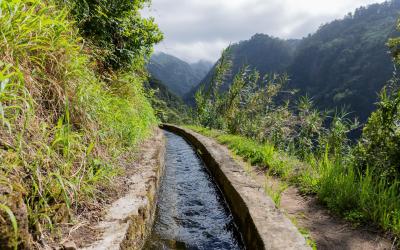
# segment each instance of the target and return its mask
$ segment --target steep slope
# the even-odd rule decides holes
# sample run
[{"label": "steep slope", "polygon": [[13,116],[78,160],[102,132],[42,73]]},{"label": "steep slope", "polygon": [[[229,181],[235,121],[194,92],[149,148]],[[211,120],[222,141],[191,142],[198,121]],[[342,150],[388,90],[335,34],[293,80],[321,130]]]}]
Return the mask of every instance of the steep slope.
[{"label": "steep slope", "polygon": [[[227,78],[226,84],[222,88],[227,89],[235,74],[244,65],[248,65],[259,70],[262,75],[269,73],[277,72],[281,73],[286,71],[289,66],[293,61],[295,49],[299,42],[299,40],[285,40],[262,34],[255,34],[250,40],[244,41],[231,45],[230,49],[230,53],[232,61],[232,66],[231,73]],[[201,84],[195,87],[185,96],[184,100],[188,103],[193,104],[193,96],[202,84],[208,85],[214,72],[214,67],[201,82]]]},{"label": "steep slope", "polygon": [[182,99],[173,93],[159,80],[153,77],[148,80],[144,86],[146,89],[154,92],[153,97],[151,99],[151,103],[155,113],[161,122],[177,124],[190,123],[189,111],[188,108],[182,100]]},{"label": "steep slope", "polygon": [[198,83],[205,77],[213,66],[213,63],[203,60],[201,60],[195,63],[192,63],[190,64],[191,68],[192,68],[199,79]]},{"label": "steep slope", "polygon": [[374,104],[377,99],[377,94],[383,86],[392,76],[393,67],[386,43],[390,37],[395,36],[395,26],[400,8],[400,1],[396,0],[390,3],[376,4],[357,9],[354,14],[347,16],[343,19],[334,21],[321,27],[315,34],[304,39],[300,45],[293,63],[288,70],[292,78],[291,87],[299,89],[301,94],[308,94],[313,97],[318,105],[322,108],[330,108],[346,106],[364,121],[374,108]]},{"label": "steep slope", "polygon": [[[289,86],[290,88],[299,90],[299,95],[307,94],[313,98],[320,109],[330,109],[345,106],[364,121],[374,109],[374,104],[377,99],[377,94],[383,86],[392,76],[393,67],[386,43],[389,38],[396,35],[395,26],[400,8],[400,0],[362,7],[342,19],[331,22],[320,27],[317,32],[301,40],[283,40],[260,34],[253,36],[250,40],[241,42],[232,46],[233,67],[231,75],[235,74],[242,65],[247,64],[256,69],[262,74],[273,72],[287,72],[291,79]],[[196,86],[185,97],[186,102],[193,104],[193,96],[200,86]],[[206,84],[210,81],[213,71],[212,69],[209,74],[202,82]]]},{"label": "steep slope", "polygon": [[190,64],[181,60],[181,59],[175,57],[164,53],[158,53],[153,55],[147,67],[150,73],[154,78],[159,79],[168,87],[170,91],[179,96],[183,96],[199,83],[202,78],[207,74],[212,65],[210,62],[202,61],[194,64]]},{"label": "steep slope", "polygon": [[[83,43],[83,39],[79,34],[77,25],[81,19],[73,20],[69,11],[74,8],[73,1],[66,1],[67,6],[55,6],[56,1],[31,0],[0,1],[0,28],[2,35],[0,46],[0,249],[61,249],[59,242],[80,226],[99,219],[98,214],[100,208],[116,194],[114,177],[123,175],[128,158],[132,159],[139,144],[150,135],[158,122],[142,85],[144,70],[140,68],[140,64],[130,65],[137,71],[103,71],[105,62],[100,60],[97,53],[101,49],[90,42]],[[137,26],[143,20],[136,11],[140,6],[136,1],[125,13],[124,17],[134,18]],[[97,21],[105,16],[101,6],[97,6],[99,16],[90,16]],[[117,7],[119,3],[102,1],[101,4],[111,3]],[[134,33],[139,40],[145,40],[139,33]],[[145,60],[139,52],[135,58]],[[102,32],[113,32],[102,27]],[[131,54],[135,53],[126,49]],[[116,30],[122,30],[117,26]]]}]

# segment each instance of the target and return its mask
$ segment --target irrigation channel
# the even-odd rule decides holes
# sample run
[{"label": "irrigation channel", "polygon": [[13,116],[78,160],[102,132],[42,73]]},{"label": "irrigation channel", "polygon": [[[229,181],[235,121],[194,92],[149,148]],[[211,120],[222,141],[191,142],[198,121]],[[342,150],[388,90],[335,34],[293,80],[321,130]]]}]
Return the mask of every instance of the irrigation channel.
[{"label": "irrigation channel", "polygon": [[222,194],[206,167],[204,163],[190,144],[181,137],[172,133],[164,131],[167,140],[166,151],[165,171],[161,186],[157,205],[155,222],[151,233],[144,248],[149,250],[160,249],[245,249],[243,241]]}]

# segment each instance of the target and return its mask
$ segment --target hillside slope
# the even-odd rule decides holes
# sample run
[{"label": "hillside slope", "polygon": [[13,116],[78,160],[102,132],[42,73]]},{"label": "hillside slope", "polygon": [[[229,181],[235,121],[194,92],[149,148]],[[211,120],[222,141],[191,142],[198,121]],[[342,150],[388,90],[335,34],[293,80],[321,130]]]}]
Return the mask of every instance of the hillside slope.
[{"label": "hillside slope", "polygon": [[332,108],[336,106],[346,106],[364,121],[374,109],[377,98],[377,94],[392,76],[393,68],[391,59],[386,42],[396,34],[395,30],[396,22],[400,8],[400,1],[394,1],[390,3],[376,4],[357,9],[353,15],[348,15],[344,19],[335,21],[323,26],[313,35],[304,39],[300,45],[293,63],[288,70],[292,78],[290,87],[299,89],[301,94],[308,94],[314,98],[321,108]]},{"label": "hillside slope", "polygon": [[[294,53],[299,41],[297,40],[285,40],[262,34],[255,34],[250,40],[244,41],[231,45],[230,52],[232,63],[231,73],[228,76],[223,87],[224,90],[228,89],[229,85],[232,81],[234,76],[242,66],[247,64],[259,70],[261,74],[274,73],[272,72],[281,73],[285,72],[294,59]],[[199,88],[201,84],[209,85],[213,74],[214,74],[215,66],[214,66],[202,81],[189,92],[184,98],[186,103],[193,104],[194,100],[193,99],[194,95]]]},{"label": "hillside slope", "polygon": [[200,81],[207,73],[211,69],[212,65],[210,62],[204,61],[200,61],[194,64],[190,64],[174,56],[163,53],[157,53],[151,57],[150,61],[147,66],[148,70],[153,78],[159,79],[171,91],[175,94],[182,97],[190,91],[193,87],[197,85]]},{"label": "hillside slope", "polygon": [[[400,7],[400,0],[376,4],[357,9],[354,13],[343,18],[321,26],[317,32],[301,40],[291,40],[287,41],[274,38],[264,35],[256,35],[249,40],[241,42],[232,46],[233,65],[232,76],[236,73],[240,66],[247,64],[256,69],[262,74],[272,72],[287,72],[291,79],[289,88],[299,90],[299,95],[307,94],[312,97],[320,109],[333,109],[337,107],[347,106],[348,110],[365,121],[369,114],[374,110],[377,94],[386,82],[391,78],[393,69],[391,58],[386,45],[388,38],[396,35],[395,27]],[[186,102],[193,103],[193,97],[198,88],[196,85],[185,98]],[[213,73],[212,70],[202,82],[208,84]]]},{"label": "hillside slope", "polygon": [[[99,21],[105,26],[109,22],[116,27],[111,15],[105,15],[109,10],[114,15],[134,19],[136,23],[145,22],[150,30],[142,29],[138,32],[127,32],[141,38],[141,34],[152,40],[135,47],[135,63],[128,59],[115,56],[112,66],[109,58],[99,57],[97,52],[106,50],[83,40],[81,31],[76,25],[82,21],[79,16],[72,15],[70,10],[77,10],[73,0],[64,3],[39,0],[0,1],[0,28],[2,35],[0,46],[0,249],[53,249],[50,245],[55,245],[54,249],[59,249],[57,245],[76,223],[85,224],[112,194],[114,177],[123,173],[124,157],[132,156],[139,143],[149,136],[158,122],[142,85],[144,73],[140,63],[153,45],[161,36],[155,24],[150,20],[142,20],[139,11],[141,3],[136,2],[119,11],[107,7],[111,5],[116,8],[121,7],[113,1],[91,2],[92,9],[97,11],[87,23]],[[100,31],[116,38],[121,29],[109,30],[103,27]],[[132,44],[130,37],[123,36],[117,42],[126,41],[126,51],[133,54],[127,47]],[[130,64],[128,69],[113,71],[112,68]],[[106,55],[115,55],[111,50]]]},{"label": "hillside slope", "polygon": [[156,115],[162,123],[185,124],[191,124],[191,117],[189,117],[190,113],[188,108],[180,97],[171,92],[160,80],[159,80],[152,77],[145,83],[144,87],[149,91],[153,92],[151,103]]}]

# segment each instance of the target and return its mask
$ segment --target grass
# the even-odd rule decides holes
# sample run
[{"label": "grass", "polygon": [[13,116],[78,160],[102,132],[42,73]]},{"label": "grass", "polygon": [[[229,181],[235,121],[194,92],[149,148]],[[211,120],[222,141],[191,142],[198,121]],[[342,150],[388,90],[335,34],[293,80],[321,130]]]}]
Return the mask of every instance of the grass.
[{"label": "grass", "polygon": [[295,217],[291,216],[290,219],[293,224],[297,227],[299,231],[303,236],[305,239],[307,243],[313,250],[317,250],[317,245],[315,241],[312,238],[309,231],[305,228],[299,226],[297,219]]},{"label": "grass", "polygon": [[14,214],[11,209],[7,206],[2,204],[0,204],[0,210],[4,211],[8,216],[9,220],[10,220],[13,231],[13,236],[11,241],[11,245],[13,245],[13,249],[17,250],[16,249],[18,248],[18,239],[19,235],[18,230],[18,225],[17,220]]},{"label": "grass", "polygon": [[[351,160],[332,156],[328,154],[328,149],[320,156],[311,154],[306,156],[303,163],[293,156],[276,149],[270,143],[260,143],[242,136],[230,135],[220,131],[211,130],[195,126],[187,126],[187,128],[207,136],[214,138],[219,142],[226,145],[231,151],[260,168],[267,170],[271,174],[279,177],[283,180],[298,187],[304,193],[316,194],[319,200],[325,204],[331,210],[356,224],[372,224],[387,232],[391,232],[396,237],[400,236],[400,183],[388,184],[384,178],[377,179],[373,172],[368,170],[362,174],[357,171]],[[284,188],[272,188],[267,185],[265,190],[279,206],[281,192]]]},{"label": "grass", "polygon": [[[38,240],[51,235],[56,235],[61,224],[73,222],[76,214],[88,204],[99,202],[106,197],[106,190],[115,175],[121,174],[120,156],[136,150],[138,144],[151,134],[151,128],[158,123],[142,87],[143,78],[137,72],[112,72],[106,82],[97,75],[96,65],[92,60],[91,49],[84,46],[73,23],[68,18],[68,12],[53,5],[51,1],[29,0],[15,0],[13,1],[0,1],[0,27],[2,38],[0,45],[0,177],[0,221],[9,222],[0,224],[0,245],[22,248],[32,248]],[[22,200],[23,206],[15,207],[16,200]],[[25,237],[27,231],[32,237]]]},{"label": "grass", "polygon": [[267,174],[265,180],[264,188],[265,192],[266,193],[270,196],[276,205],[276,206],[280,207],[281,200],[282,194],[288,187],[288,184],[284,182],[279,182],[273,183],[275,182],[271,181],[271,177]]},{"label": "grass", "polygon": [[212,130],[196,126],[185,126],[188,128],[207,136],[214,138],[219,142],[227,146],[231,151],[240,156],[253,165],[263,170],[267,170],[270,174],[281,177],[283,179],[291,182],[300,177],[297,175],[298,169],[306,167],[306,165],[295,158],[277,150],[272,143],[260,143],[242,136],[226,134],[226,133],[220,131]]}]

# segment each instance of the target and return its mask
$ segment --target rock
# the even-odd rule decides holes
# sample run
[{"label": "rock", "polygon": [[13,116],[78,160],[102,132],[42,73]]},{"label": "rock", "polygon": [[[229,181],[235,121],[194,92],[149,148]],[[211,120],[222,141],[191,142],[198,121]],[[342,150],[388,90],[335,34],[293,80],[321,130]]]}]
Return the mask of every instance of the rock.
[{"label": "rock", "polygon": [[77,246],[76,246],[75,242],[71,241],[69,241],[65,242],[62,246],[62,249],[65,250],[77,250]]}]

